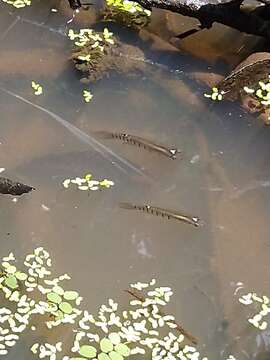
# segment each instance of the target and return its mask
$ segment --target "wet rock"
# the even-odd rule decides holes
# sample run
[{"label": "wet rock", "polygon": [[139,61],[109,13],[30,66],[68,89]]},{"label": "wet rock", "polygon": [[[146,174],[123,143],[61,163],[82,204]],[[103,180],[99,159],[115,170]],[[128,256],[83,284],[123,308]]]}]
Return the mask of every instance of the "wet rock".
[{"label": "wet rock", "polygon": [[[93,49],[91,43],[86,45],[80,49],[75,50],[72,55],[73,60],[77,69],[84,73],[84,77],[80,80],[84,83],[93,82],[109,76],[113,72],[127,74],[131,74],[137,71],[142,71],[145,69],[146,65],[144,61],[144,53],[138,48],[134,46],[120,43],[114,38],[114,46],[105,46],[103,52]],[[90,61],[82,61],[80,56],[85,56],[86,54],[90,54]]]},{"label": "wet rock", "polygon": [[19,196],[25,193],[29,193],[30,191],[34,190],[34,188],[30,186],[17,182],[15,182],[9,179],[4,177],[0,177],[0,194],[6,194]]},{"label": "wet rock", "polygon": [[267,80],[270,72],[270,53],[266,52],[261,52],[259,53],[255,53],[251,55],[244,61],[239,64],[230,74],[217,84],[218,89],[225,92],[224,98],[231,100],[235,100],[241,96],[245,95],[244,86],[252,88],[257,85],[259,81],[263,81]]}]

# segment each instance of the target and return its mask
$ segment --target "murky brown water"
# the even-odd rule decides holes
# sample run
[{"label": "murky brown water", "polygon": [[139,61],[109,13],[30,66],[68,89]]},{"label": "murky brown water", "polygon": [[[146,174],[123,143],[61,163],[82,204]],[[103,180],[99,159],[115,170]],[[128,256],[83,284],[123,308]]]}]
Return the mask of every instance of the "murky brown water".
[{"label": "murky brown water", "polygon": [[[243,35],[224,58],[213,44],[213,31],[209,36],[212,50],[209,63],[178,52],[170,45],[164,50],[155,46],[143,45],[158,74],[156,78],[146,74],[130,78],[115,75],[90,87],[95,99],[89,104],[85,104],[81,95],[82,87],[69,59],[71,45],[65,36],[66,24],[71,15],[62,4],[57,14],[51,13],[47,2],[41,2],[18,13],[0,3],[0,105],[1,111],[0,134],[0,166],[6,168],[5,175],[36,187],[36,191],[13,202],[11,197],[2,195],[0,217],[1,255],[13,250],[19,258],[40,244],[49,250],[55,262],[56,273],[67,272],[72,275],[72,286],[80,291],[85,299],[85,307],[93,311],[109,297],[123,298],[122,290],[131,282],[148,280],[154,277],[162,284],[171,286],[175,293],[170,309],[184,326],[200,340],[199,348],[211,359],[225,359],[229,353],[239,358],[260,358],[269,348],[269,333],[260,334],[246,325],[246,316],[234,293],[238,282],[243,282],[245,289],[269,293],[270,233],[269,219],[270,203],[270,151],[269,130],[234,104],[213,105],[203,99],[204,89],[189,80],[191,71],[212,70],[223,71],[242,58],[255,42]],[[177,146],[185,153],[183,159],[171,161],[158,155],[115,141],[99,141],[109,149],[93,142],[91,132],[97,130],[125,131]],[[198,229],[184,224],[118,208],[119,201],[130,201],[187,211],[202,218],[207,225]],[[61,184],[65,178],[79,176],[89,171],[97,178],[108,177],[117,184],[110,190],[88,194],[74,190],[64,190]],[[24,344],[30,342],[25,334],[20,347],[14,347],[7,359],[29,359],[29,353]],[[32,94],[31,83],[32,79],[43,84],[44,96],[38,98]],[[175,30],[175,19],[168,28],[161,15],[157,15],[155,22],[160,21],[170,34]],[[134,45],[138,40],[135,36],[120,30]],[[184,41],[182,48],[192,53],[192,42]],[[224,32],[218,37],[230,39],[231,34]],[[51,7],[57,7],[60,3],[51,1]],[[77,18],[72,26],[81,26]]]}]

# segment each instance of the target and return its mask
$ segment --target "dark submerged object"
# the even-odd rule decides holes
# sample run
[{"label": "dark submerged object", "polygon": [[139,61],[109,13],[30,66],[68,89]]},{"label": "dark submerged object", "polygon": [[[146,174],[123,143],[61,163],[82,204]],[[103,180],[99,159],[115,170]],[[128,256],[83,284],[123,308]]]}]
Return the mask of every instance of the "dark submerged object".
[{"label": "dark submerged object", "polygon": [[0,194],[6,194],[19,196],[25,193],[29,193],[30,191],[35,190],[35,188],[18,182],[15,182],[9,179],[4,177],[0,177]]},{"label": "dark submerged object", "polygon": [[99,131],[101,132],[96,132],[96,134],[105,139],[117,139],[129,144],[135,145],[139,147],[143,147],[143,148],[148,150],[157,152],[171,159],[176,159],[176,155],[181,152],[180,150],[174,147],[170,148],[168,148],[162,145],[155,143],[150,140],[129,134],[123,133],[116,133],[104,131]]},{"label": "dark submerged object", "polygon": [[168,219],[175,219],[192,225],[196,227],[200,226],[203,224],[199,218],[197,217],[185,214],[171,210],[152,206],[148,205],[137,205],[130,203],[125,202],[121,202],[119,205],[121,208],[131,210],[138,210],[154,215],[164,217]]}]

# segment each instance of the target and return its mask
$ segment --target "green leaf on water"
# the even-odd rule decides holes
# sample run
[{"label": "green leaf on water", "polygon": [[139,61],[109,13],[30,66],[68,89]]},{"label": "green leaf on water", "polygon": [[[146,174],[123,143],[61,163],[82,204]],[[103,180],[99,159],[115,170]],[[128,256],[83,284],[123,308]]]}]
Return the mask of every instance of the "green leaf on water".
[{"label": "green leaf on water", "polygon": [[116,345],[120,343],[121,341],[120,335],[118,333],[112,332],[114,333],[110,333],[108,337],[109,337],[109,339],[112,343],[112,344]]},{"label": "green leaf on water", "polygon": [[79,354],[87,358],[94,358],[96,356],[97,350],[96,351],[95,347],[88,345],[84,345],[80,347]]},{"label": "green leaf on water", "polygon": [[122,355],[114,351],[111,351],[109,354],[110,359],[113,360],[122,360],[124,359]]},{"label": "green leaf on water", "polygon": [[47,300],[54,303],[58,304],[61,303],[62,300],[61,295],[60,297],[57,293],[51,292],[47,294]]},{"label": "green leaf on water", "polygon": [[4,282],[5,282],[5,285],[11,289],[16,289],[18,287],[18,283],[16,277],[13,275],[11,275],[7,277]]},{"label": "green leaf on water", "polygon": [[14,274],[16,271],[17,270],[15,266],[7,264],[9,265],[7,266],[6,267],[6,272],[10,274]]},{"label": "green leaf on water", "polygon": [[70,304],[66,302],[62,302],[61,304],[60,302],[59,308],[63,313],[67,314],[71,314],[73,310],[72,306]]},{"label": "green leaf on water", "polygon": [[25,281],[27,278],[27,274],[23,273],[24,272],[17,271],[15,274],[15,276],[18,280],[23,281]]},{"label": "green leaf on water", "polygon": [[54,286],[52,290],[53,290],[53,292],[61,296],[65,293],[64,292],[63,288],[57,285],[55,286]]},{"label": "green leaf on water", "polygon": [[115,351],[121,355],[125,357],[129,356],[130,354],[130,350],[128,346],[124,344],[120,344],[122,343],[118,344],[115,347]]},{"label": "green leaf on water", "polygon": [[62,311],[58,310],[55,315],[55,320],[57,321],[58,320],[62,320],[64,317],[64,315]]},{"label": "green leaf on water", "polygon": [[85,360],[85,358],[81,357],[74,357],[70,358],[70,360]]},{"label": "green leaf on water", "polygon": [[113,350],[113,345],[111,341],[107,338],[103,338],[100,342],[100,347],[102,352],[107,353],[108,353]]},{"label": "green leaf on water", "polygon": [[77,299],[79,295],[78,292],[74,291],[65,291],[63,295],[64,299],[70,301]]},{"label": "green leaf on water", "polygon": [[9,298],[10,302],[11,301],[19,302],[20,298],[20,295],[19,291],[15,290],[17,291],[13,291]]},{"label": "green leaf on water", "polygon": [[110,360],[110,357],[105,353],[100,353],[98,356],[98,360]]}]

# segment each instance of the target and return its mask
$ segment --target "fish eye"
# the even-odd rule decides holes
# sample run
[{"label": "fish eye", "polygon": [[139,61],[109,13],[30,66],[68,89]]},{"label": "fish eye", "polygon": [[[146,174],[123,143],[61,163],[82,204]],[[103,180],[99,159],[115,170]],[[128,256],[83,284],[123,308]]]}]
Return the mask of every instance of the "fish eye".
[{"label": "fish eye", "polygon": [[177,149],[170,149],[170,153],[174,155],[177,153]]}]

